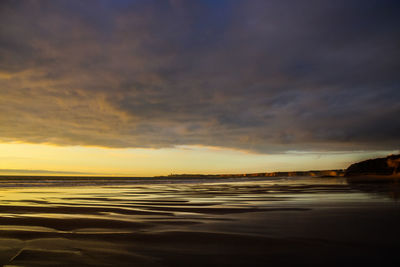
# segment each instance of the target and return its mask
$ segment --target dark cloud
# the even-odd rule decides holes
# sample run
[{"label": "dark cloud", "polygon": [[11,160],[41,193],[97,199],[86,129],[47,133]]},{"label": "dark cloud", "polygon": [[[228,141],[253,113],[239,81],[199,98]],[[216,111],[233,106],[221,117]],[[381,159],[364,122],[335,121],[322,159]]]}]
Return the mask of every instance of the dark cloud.
[{"label": "dark cloud", "polygon": [[399,1],[150,1],[28,1],[2,1],[0,7],[0,139],[4,141],[45,142],[66,145],[89,145],[115,147],[170,147],[178,145],[202,145],[219,146],[271,153],[292,150],[321,150],[398,149],[400,141],[400,77],[398,73],[400,66]]}]

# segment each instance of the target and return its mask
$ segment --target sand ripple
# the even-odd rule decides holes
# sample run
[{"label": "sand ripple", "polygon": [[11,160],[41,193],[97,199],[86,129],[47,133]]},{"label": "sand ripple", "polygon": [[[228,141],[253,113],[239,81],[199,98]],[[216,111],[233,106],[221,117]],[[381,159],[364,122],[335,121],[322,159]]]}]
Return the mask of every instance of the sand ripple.
[{"label": "sand ripple", "polygon": [[365,192],[349,186],[344,180],[315,179],[311,181],[305,179],[294,182],[282,181],[257,181],[234,183],[117,184],[101,184],[94,186],[64,186],[6,187],[0,188],[0,264],[14,266],[225,266],[308,265],[321,265],[336,266],[355,261],[367,264],[373,263],[395,267],[399,260],[390,253],[397,253],[400,216],[399,203],[381,193]]}]

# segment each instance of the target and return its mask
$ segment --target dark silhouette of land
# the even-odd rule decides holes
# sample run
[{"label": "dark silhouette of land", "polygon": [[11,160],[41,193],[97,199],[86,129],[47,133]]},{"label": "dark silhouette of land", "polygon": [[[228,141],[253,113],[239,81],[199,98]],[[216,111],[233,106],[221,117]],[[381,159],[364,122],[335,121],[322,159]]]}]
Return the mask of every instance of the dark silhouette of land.
[{"label": "dark silhouette of land", "polygon": [[371,159],[356,163],[353,164],[346,169],[345,174],[349,182],[381,182],[394,180],[398,180],[400,177],[400,155],[389,155],[388,157],[382,158]]},{"label": "dark silhouette of land", "polygon": [[254,173],[232,174],[173,174],[166,176],[160,176],[158,177],[172,178],[170,177],[177,178],[230,178],[253,177],[292,177],[301,176],[324,177],[329,177],[344,176],[344,170],[311,170],[309,171],[299,171],[277,172],[266,172]]}]

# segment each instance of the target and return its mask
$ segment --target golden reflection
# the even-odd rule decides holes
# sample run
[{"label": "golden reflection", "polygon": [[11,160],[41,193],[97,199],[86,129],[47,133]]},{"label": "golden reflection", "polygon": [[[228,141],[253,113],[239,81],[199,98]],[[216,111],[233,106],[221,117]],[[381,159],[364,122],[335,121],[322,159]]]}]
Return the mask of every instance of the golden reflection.
[{"label": "golden reflection", "polygon": [[[193,248],[218,242],[225,248],[233,243],[235,248],[246,242],[244,251],[252,250],[269,251],[259,244],[271,244],[266,238],[296,230],[298,226],[286,228],[283,226],[297,217],[313,222],[313,210],[328,211],[332,216],[332,205],[340,207],[336,214],[340,219],[341,209],[363,203],[362,208],[369,207],[372,202],[374,207],[388,207],[389,198],[378,198],[352,189],[343,178],[292,178],[274,179],[268,178],[237,182],[216,180],[199,181],[195,182],[178,180],[167,183],[149,183],[145,180],[128,180],[123,184],[103,184],[104,181],[93,178],[98,185],[82,186],[82,181],[76,181],[73,186],[55,186],[47,181],[37,181],[27,186],[0,187],[0,263],[14,265],[48,265],[52,262],[67,262],[72,265],[100,266],[105,264],[123,267],[126,262],[149,266],[157,266],[157,247],[163,255],[172,255],[188,246]],[[174,251],[167,251],[173,244],[184,247],[176,247]]]}]

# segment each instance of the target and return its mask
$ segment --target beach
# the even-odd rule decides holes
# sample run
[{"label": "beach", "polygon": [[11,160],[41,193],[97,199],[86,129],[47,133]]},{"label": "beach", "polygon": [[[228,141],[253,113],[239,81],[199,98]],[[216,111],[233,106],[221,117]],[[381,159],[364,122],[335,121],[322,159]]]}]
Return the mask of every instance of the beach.
[{"label": "beach", "polygon": [[173,179],[169,180],[140,178],[134,179],[80,179],[44,178],[20,179],[3,177],[0,182],[0,263],[4,266],[268,266],[308,266],[313,265],[338,266],[354,264],[392,266],[398,266],[400,260],[397,255],[399,244],[400,203],[396,195],[398,185],[385,186],[377,184],[354,187],[341,177],[327,178],[293,177],[241,179]]}]

